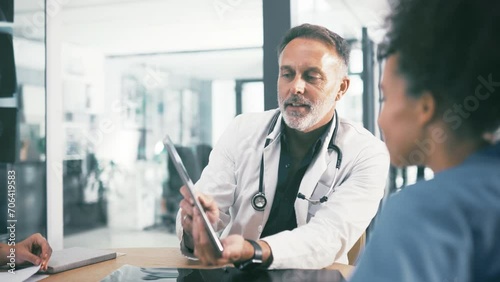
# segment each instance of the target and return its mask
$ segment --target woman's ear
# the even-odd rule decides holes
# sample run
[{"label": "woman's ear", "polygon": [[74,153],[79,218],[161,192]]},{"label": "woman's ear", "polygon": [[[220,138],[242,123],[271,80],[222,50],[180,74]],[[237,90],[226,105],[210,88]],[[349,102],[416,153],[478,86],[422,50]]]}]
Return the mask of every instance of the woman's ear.
[{"label": "woman's ear", "polygon": [[418,118],[417,122],[421,125],[423,126],[427,125],[432,122],[435,117],[436,113],[436,101],[434,97],[430,92],[426,91],[418,98],[417,103],[417,108]]},{"label": "woman's ear", "polygon": [[350,85],[350,78],[347,76],[346,76],[341,80],[339,90],[335,99],[337,101],[338,101],[344,96],[348,89]]}]

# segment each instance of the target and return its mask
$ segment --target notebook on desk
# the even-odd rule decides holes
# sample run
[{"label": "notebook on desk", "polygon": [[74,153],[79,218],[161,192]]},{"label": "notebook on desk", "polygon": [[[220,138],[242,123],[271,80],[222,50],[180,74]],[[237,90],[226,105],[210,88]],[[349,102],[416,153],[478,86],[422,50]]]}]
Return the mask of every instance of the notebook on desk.
[{"label": "notebook on desk", "polygon": [[65,249],[58,251],[53,252],[48,264],[48,268],[46,273],[52,274],[88,265],[116,258],[116,252],[111,251],[107,250],[99,250],[86,248],[76,247]]}]

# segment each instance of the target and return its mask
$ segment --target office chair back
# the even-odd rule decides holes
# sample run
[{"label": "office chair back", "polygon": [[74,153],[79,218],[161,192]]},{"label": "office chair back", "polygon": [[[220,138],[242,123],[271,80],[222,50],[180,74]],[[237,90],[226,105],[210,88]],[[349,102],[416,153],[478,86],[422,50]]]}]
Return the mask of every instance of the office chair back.
[{"label": "office chair back", "polygon": [[357,258],[358,258],[364,247],[366,243],[366,232],[364,232],[360,238],[358,240],[353,246],[348,253],[348,257],[349,265],[356,265]]}]

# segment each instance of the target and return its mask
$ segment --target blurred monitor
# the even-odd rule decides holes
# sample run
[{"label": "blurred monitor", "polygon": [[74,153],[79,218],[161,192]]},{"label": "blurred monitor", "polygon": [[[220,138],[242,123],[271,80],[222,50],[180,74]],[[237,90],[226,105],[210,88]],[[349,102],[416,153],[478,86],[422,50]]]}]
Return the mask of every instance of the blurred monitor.
[{"label": "blurred monitor", "polygon": [[16,79],[14,57],[12,38],[11,34],[3,33],[0,31],[0,81],[0,98],[12,97],[16,91],[17,84]]},{"label": "blurred monitor", "polygon": [[0,107],[0,163],[11,163],[15,162],[16,158],[16,126],[17,108],[4,108]]},{"label": "blurred monitor", "polygon": [[14,19],[14,1],[12,0],[0,0],[0,22],[3,21],[10,22],[12,23]]}]

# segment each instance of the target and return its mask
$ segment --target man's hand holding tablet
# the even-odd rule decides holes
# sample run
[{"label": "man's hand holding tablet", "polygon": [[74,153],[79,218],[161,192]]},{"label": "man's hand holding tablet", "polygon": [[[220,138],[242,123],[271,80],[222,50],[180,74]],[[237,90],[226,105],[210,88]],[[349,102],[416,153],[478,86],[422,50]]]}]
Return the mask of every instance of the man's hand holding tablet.
[{"label": "man's hand holding tablet", "polygon": [[[213,241],[210,237],[210,231],[207,230],[205,222],[190,193],[187,186],[182,186],[180,192],[184,197],[180,204],[181,210],[181,222],[184,234],[183,235],[184,244],[189,248],[194,250],[194,254],[203,262],[213,262],[209,264],[215,264],[212,259],[219,259],[221,256],[221,252],[214,245]],[[200,193],[196,193],[197,198],[205,213],[212,227],[219,220],[219,210],[216,203],[212,199],[211,197]],[[203,260],[208,257],[209,259]]]},{"label": "man's hand holding tablet", "polygon": [[[223,266],[232,263],[237,263],[250,260],[254,257],[255,247],[247,240],[240,235],[234,234],[220,240],[215,232],[213,226],[219,221],[219,210],[217,204],[210,196],[195,192],[194,185],[187,172],[170,138],[166,136],[163,142],[179,174],[185,185],[181,187],[180,191],[184,198],[180,201],[181,215],[181,224],[183,228],[183,239],[185,246],[193,250],[196,257],[205,265]],[[263,241],[257,243],[264,259],[268,260],[271,255],[270,247]]]},{"label": "man's hand holding tablet", "polygon": [[[217,206],[213,200],[206,196],[201,196],[195,192],[193,183],[173,143],[168,135],[164,138],[163,143],[168,152],[171,159],[180,177],[185,185],[181,189],[181,193],[184,197],[180,204],[182,211],[182,224],[184,228],[184,233],[187,247],[194,247],[195,251],[195,255],[200,252],[200,248],[195,246],[205,246],[205,244],[211,244],[213,249],[208,248],[208,251],[214,254],[215,257],[221,257],[223,249],[222,244],[214,230],[213,226],[219,217],[219,212]],[[195,224],[193,229],[193,223],[198,222],[198,217],[200,217],[203,225],[202,229],[208,233],[208,242],[204,242],[205,237],[202,237],[201,245],[194,244],[200,240],[199,234],[202,233],[199,227]],[[210,219],[205,211],[210,212],[211,214]],[[191,224],[187,223],[189,219]],[[190,237],[189,231],[192,233]]]},{"label": "man's hand holding tablet", "polygon": [[[184,232],[184,242],[188,248],[194,249],[195,256],[205,265],[217,265],[221,266],[240,261],[253,257],[253,251],[251,246],[247,246],[248,242],[240,235],[231,235],[221,241],[223,248],[222,256],[218,256],[210,237],[210,233],[206,230],[202,215],[194,205],[193,207],[192,199],[187,187],[183,186],[180,191],[184,198],[180,203],[182,224]],[[219,220],[219,210],[216,203],[210,196],[196,193],[199,201],[213,226]]]}]

